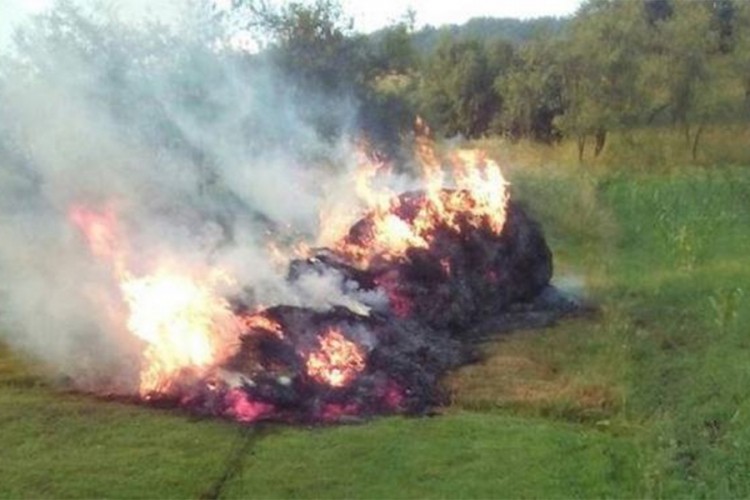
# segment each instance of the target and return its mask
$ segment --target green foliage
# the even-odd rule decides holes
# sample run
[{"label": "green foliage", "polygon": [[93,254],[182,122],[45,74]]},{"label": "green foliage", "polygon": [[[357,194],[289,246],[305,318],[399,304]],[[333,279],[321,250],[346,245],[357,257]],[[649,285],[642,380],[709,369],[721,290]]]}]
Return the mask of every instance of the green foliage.
[{"label": "green foliage", "polygon": [[462,25],[450,25],[437,27],[427,26],[415,32],[413,36],[413,43],[418,53],[423,57],[427,57],[435,51],[442,38],[447,36],[459,40],[479,40],[490,44],[497,40],[506,40],[515,45],[520,45],[538,37],[539,33],[557,34],[564,30],[569,22],[569,18],[561,18],[545,17],[523,20],[512,18],[493,18],[482,17],[471,19]]},{"label": "green foliage", "polygon": [[[490,19],[474,19],[461,28],[428,29],[412,34],[412,49],[421,53],[424,62],[420,68],[407,48],[404,31],[384,30],[394,43],[394,66],[402,73],[418,74],[422,82],[412,99],[434,127],[446,135],[476,137],[492,132],[550,143],[564,137],[575,140],[580,162],[588,155],[597,158],[604,152],[611,134],[653,126],[671,127],[674,134],[683,137],[692,161],[699,161],[705,136],[711,128],[747,122],[750,109],[750,8],[747,3],[730,0],[695,2],[684,0],[589,0],[574,17],[558,24],[529,23],[521,40]],[[425,50],[423,43],[428,31],[432,41]],[[487,79],[493,79],[493,92],[487,91]]]},{"label": "green foliage", "polygon": [[445,134],[450,136],[459,134],[471,138],[485,134],[500,104],[499,100],[492,87],[494,76],[484,46],[476,41],[457,41],[450,38],[444,38],[431,58],[426,62],[420,86],[421,104],[420,108],[430,123],[438,125]]},{"label": "green foliage", "polygon": [[[562,130],[570,135],[584,137],[605,131],[629,129],[658,122],[676,125],[685,138],[693,159],[697,158],[700,139],[706,128],[717,123],[730,123],[735,120],[741,99],[734,90],[736,84],[730,68],[738,65],[732,48],[740,27],[731,2],[694,3],[682,1],[648,1],[644,3],[613,0],[606,2],[590,2],[579,14],[572,25],[568,48],[564,50],[566,82],[566,111],[559,122]],[[598,143],[594,155],[602,152]]]},{"label": "green foliage", "polygon": [[639,61],[644,51],[643,44],[646,22],[638,2],[590,2],[583,7],[572,24],[569,36],[561,53],[561,69],[564,86],[564,112],[557,123],[564,134],[578,139],[579,159],[583,157],[587,135],[595,137],[594,155],[598,156],[604,147],[607,131],[636,125],[645,112],[646,102],[639,86]]},{"label": "green foliage", "polygon": [[557,134],[553,124],[554,117],[562,112],[562,81],[557,58],[556,40],[540,38],[519,49],[512,65],[504,72],[497,75],[494,84],[495,91],[503,98],[502,114],[495,118],[495,130],[507,133],[514,138],[529,137],[545,142],[549,142],[556,138]]},{"label": "green foliage", "polygon": [[250,0],[238,3],[237,9],[244,7],[250,13],[247,17],[246,24],[269,39],[268,55],[281,72],[289,77],[291,84],[301,87],[305,92],[314,91],[329,94],[344,92],[357,93],[368,79],[370,72],[374,70],[373,57],[365,38],[352,33],[352,20],[346,16],[340,4],[334,0],[317,0],[313,3],[291,2],[277,8],[261,1]]},{"label": "green foliage", "polygon": [[[588,0],[571,19],[540,19],[527,22],[476,18],[463,25],[413,30],[414,15],[367,37],[353,34],[339,4],[333,0],[319,0],[312,5],[293,3],[271,14],[255,9],[274,42],[271,52],[294,79],[330,92],[352,94],[362,103],[361,114],[369,134],[382,136],[385,143],[402,138],[416,114],[423,114],[432,127],[444,135],[474,138],[493,133],[551,143],[565,137],[575,141],[579,162],[602,155],[613,134],[654,126],[670,127],[675,135],[681,136],[693,162],[700,161],[705,136],[714,127],[747,122],[750,108],[750,6],[731,0],[692,2],[688,0]],[[401,93],[379,91],[391,75],[411,83]]]},{"label": "green foliage", "polygon": [[[632,317],[642,331],[634,348],[634,380],[631,411],[649,417],[652,426],[649,432],[657,457],[650,474],[656,493],[663,496],[745,497],[750,489],[742,471],[748,464],[747,432],[741,423],[749,402],[746,389],[750,379],[745,369],[749,346],[746,337],[746,325],[750,319],[742,305],[742,290],[749,279],[745,247],[749,241],[745,228],[750,218],[744,192],[750,185],[750,179],[744,170],[714,170],[661,178],[649,178],[633,182],[624,177],[608,185],[604,198],[614,206],[623,225],[623,262],[612,269],[613,279],[620,283],[623,300],[627,300]],[[694,237],[695,249],[693,268],[687,273],[669,250],[675,243],[664,236],[671,231],[679,232],[683,227]],[[660,214],[664,222],[654,223],[654,214]]]},{"label": "green foliage", "polygon": [[[384,81],[409,75],[420,62],[412,43],[413,15],[408,12],[405,19],[385,29],[376,37],[369,37],[352,32],[352,20],[346,16],[338,0],[317,0],[313,3],[292,2],[276,8],[261,0],[237,1],[235,7],[240,23],[251,28],[269,42],[260,58],[274,67],[297,94],[300,110],[312,109],[317,128],[323,137],[336,138],[343,132],[339,127],[345,122],[335,110],[355,108],[363,134],[378,147],[389,152],[397,149],[402,134],[413,122],[415,114],[410,89],[403,86],[404,92],[393,92],[389,85],[381,85]],[[323,102],[319,107],[314,105],[318,101]]]},{"label": "green foliage", "polygon": [[412,26],[405,23],[400,23],[385,30],[380,45],[380,54],[382,67],[384,71],[398,73],[407,73],[418,65],[419,57],[412,43]]}]

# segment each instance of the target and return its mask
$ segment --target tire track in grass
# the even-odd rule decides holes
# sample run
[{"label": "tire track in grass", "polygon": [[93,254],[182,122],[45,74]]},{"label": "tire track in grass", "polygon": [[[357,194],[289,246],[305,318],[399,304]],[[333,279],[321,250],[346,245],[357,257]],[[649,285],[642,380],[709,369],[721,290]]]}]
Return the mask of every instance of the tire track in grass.
[{"label": "tire track in grass", "polygon": [[242,469],[247,457],[252,454],[253,447],[257,441],[268,434],[268,430],[263,423],[245,427],[240,430],[239,442],[230,452],[228,456],[222,474],[198,497],[202,500],[216,500],[220,498],[226,486]]}]

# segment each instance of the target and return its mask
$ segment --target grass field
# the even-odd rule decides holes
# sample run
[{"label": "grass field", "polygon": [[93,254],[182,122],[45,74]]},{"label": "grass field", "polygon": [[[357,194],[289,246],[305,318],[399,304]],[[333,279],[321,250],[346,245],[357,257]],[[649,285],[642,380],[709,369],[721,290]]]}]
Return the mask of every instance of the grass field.
[{"label": "grass field", "polygon": [[55,391],[16,355],[0,349],[0,497],[388,497],[746,497],[750,495],[750,330],[750,170],[730,167],[687,168],[666,173],[605,173],[583,169],[548,171],[543,167],[509,172],[516,194],[543,223],[555,255],[557,282],[585,294],[600,307],[594,316],[567,320],[550,329],[518,332],[483,346],[484,362],[464,368],[446,379],[452,403],[432,418],[381,418],[365,425],[307,429],[265,424],[252,429],[221,421],[199,420],[175,412],[135,407]]}]

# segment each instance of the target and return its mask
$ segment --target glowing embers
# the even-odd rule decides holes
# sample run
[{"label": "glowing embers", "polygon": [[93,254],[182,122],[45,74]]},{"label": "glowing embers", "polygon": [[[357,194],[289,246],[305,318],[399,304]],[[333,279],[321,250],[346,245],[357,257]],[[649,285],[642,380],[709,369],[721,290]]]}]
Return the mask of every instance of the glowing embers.
[{"label": "glowing embers", "polygon": [[306,363],[306,370],[308,375],[315,380],[337,388],[346,386],[361,372],[365,369],[365,357],[359,347],[354,343],[348,340],[338,331],[334,329],[329,329],[319,337],[320,349],[309,354]]},{"label": "glowing embers", "polygon": [[256,401],[252,400],[247,393],[239,389],[232,389],[225,394],[225,403],[227,407],[224,414],[238,421],[248,423],[256,421],[268,415],[274,411],[274,406],[268,403]]}]

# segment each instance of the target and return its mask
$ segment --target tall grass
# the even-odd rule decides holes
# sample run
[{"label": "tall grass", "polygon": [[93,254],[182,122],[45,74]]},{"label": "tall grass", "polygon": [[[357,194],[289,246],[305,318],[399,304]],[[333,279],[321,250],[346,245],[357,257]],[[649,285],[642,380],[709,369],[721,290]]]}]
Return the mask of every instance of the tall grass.
[{"label": "tall grass", "polygon": [[562,168],[566,170],[581,168],[588,172],[601,172],[624,171],[630,174],[635,173],[674,172],[683,170],[687,166],[698,166],[718,168],[734,165],[750,165],[750,149],[746,147],[750,140],[750,126],[743,124],[715,126],[707,125],[702,131],[695,158],[692,151],[692,140],[688,141],[683,130],[673,127],[655,127],[609,132],[604,150],[598,157],[594,157],[592,149],[587,149],[581,162],[579,158],[575,139],[565,139],[560,142],[547,145],[527,140],[516,141],[495,137],[472,141],[470,145],[487,150],[493,158],[497,159],[508,169],[518,168],[557,172]]},{"label": "tall grass", "polygon": [[[584,276],[590,293],[600,304],[601,314],[595,321],[567,323],[551,331],[533,333],[532,340],[514,338],[491,354],[484,376],[492,373],[493,356],[512,354],[551,368],[554,380],[564,381],[557,393],[535,402],[535,409],[560,418],[571,418],[566,405],[574,405],[573,417],[586,422],[586,400],[580,393],[582,387],[596,387],[612,401],[594,414],[616,428],[637,429],[632,438],[639,440],[645,491],[654,496],[682,496],[745,497],[750,495],[750,482],[745,471],[750,467],[750,429],[747,425],[750,408],[750,312],[748,296],[750,282],[750,168],[715,165],[631,172],[619,168],[589,171],[578,165],[559,169],[554,175],[538,173],[546,167],[517,168],[510,174],[520,196],[548,228],[558,269],[575,269]],[[521,369],[506,387],[537,384],[550,375],[524,375]],[[518,397],[509,404],[528,411],[528,402]],[[473,404],[471,393],[461,396]]]}]

